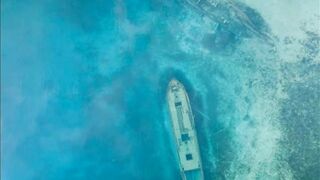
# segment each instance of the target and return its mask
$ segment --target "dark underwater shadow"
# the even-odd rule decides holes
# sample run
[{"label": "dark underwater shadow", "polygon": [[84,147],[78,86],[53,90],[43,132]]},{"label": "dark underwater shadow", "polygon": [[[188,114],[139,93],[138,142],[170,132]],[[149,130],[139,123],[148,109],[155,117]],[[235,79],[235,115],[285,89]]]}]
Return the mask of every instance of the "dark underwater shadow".
[{"label": "dark underwater shadow", "polygon": [[221,1],[213,1],[203,0],[199,1],[185,0],[178,0],[179,3],[186,8],[193,10],[199,14],[199,16],[206,17],[217,24],[217,28],[214,29],[203,38],[202,43],[204,47],[213,53],[217,54],[228,55],[232,53],[238,45],[242,43],[246,39],[255,38],[259,40],[263,43],[268,44],[272,46],[274,45],[275,38],[272,34],[270,29],[268,25],[261,15],[254,9],[241,2],[233,1],[229,0]]}]

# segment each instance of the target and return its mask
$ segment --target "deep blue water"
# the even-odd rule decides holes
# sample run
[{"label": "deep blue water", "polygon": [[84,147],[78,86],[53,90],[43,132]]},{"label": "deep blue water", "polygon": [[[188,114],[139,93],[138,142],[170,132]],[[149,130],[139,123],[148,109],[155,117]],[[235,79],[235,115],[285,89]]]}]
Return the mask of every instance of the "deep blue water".
[{"label": "deep blue water", "polygon": [[[226,24],[207,18],[197,10],[180,1],[143,0],[113,1],[94,0],[46,1],[35,0],[17,1],[3,0],[1,4],[1,85],[2,154],[1,178],[5,180],[58,179],[180,179],[165,99],[167,83],[173,77],[178,78],[187,88],[195,115],[205,175],[206,179],[316,179],[320,165],[314,157],[319,157],[319,100],[318,63],[309,63],[318,58],[319,35],[310,33],[305,41],[304,64],[279,64],[279,56],[274,44],[261,39],[272,30],[257,11],[242,3],[238,4],[242,16],[234,16],[235,10],[223,7],[214,14],[224,16],[230,21]],[[309,71],[315,72],[303,82],[297,83],[290,81],[291,74],[302,74]],[[278,89],[285,91],[288,98],[282,99],[277,96]],[[247,20],[243,14],[251,18],[252,27],[248,27]],[[288,82],[281,89],[278,83]],[[300,96],[301,90],[306,95]]]}]

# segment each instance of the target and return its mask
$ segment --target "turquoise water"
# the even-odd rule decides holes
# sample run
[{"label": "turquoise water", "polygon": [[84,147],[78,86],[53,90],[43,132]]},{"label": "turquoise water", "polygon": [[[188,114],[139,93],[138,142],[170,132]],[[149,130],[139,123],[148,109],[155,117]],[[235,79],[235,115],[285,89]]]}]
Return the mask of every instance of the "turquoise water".
[{"label": "turquoise water", "polygon": [[[237,1],[235,9],[227,8],[223,2],[214,13],[216,17],[223,17],[229,22],[225,23],[211,18],[182,1],[139,0],[117,1],[88,0],[76,1],[44,1],[36,0],[18,1],[2,0],[1,5],[1,107],[2,132],[1,178],[5,180],[58,179],[179,179],[180,177],[165,99],[166,88],[170,79],[175,77],[185,85],[190,97],[198,133],[204,172],[206,179],[313,179],[319,178],[320,158],[319,89],[320,66],[319,53],[320,33],[317,27],[319,10],[314,8],[317,4],[305,3],[312,15],[311,20],[298,22],[287,18],[285,11],[279,18],[299,24],[296,29],[291,27],[292,34],[282,34],[270,14],[269,10],[260,10],[265,6],[246,1]],[[290,7],[299,7],[298,2],[293,2]]]}]

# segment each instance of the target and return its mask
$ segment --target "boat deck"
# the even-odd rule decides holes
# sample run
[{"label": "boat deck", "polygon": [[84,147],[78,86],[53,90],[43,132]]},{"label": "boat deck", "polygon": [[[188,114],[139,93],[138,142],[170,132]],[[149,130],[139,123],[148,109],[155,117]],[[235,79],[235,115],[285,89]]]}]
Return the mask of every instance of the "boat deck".
[{"label": "boat deck", "polygon": [[176,80],[172,80],[169,84],[168,91],[168,100],[169,108],[171,115],[172,124],[174,132],[180,164],[180,167],[183,172],[185,177],[188,173],[193,178],[196,172],[200,172],[200,175],[202,175],[201,159],[200,157],[199,148],[196,131],[194,123],[193,116],[187,94],[182,84]]}]

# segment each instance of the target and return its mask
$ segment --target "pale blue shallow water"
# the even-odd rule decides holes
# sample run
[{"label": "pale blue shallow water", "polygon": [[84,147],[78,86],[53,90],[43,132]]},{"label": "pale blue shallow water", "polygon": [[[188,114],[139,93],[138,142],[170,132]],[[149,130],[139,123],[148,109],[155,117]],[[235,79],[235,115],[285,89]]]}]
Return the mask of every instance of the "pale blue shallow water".
[{"label": "pale blue shallow water", "polygon": [[[282,56],[281,40],[263,40],[265,34],[271,34],[272,30],[257,11],[242,3],[237,4],[242,16],[230,16],[236,10],[220,8],[214,15],[227,17],[229,23],[225,24],[207,18],[197,10],[180,1],[141,0],[115,1],[50,1],[17,1],[3,0],[1,4],[1,116],[2,123],[1,156],[1,178],[5,180],[56,179],[180,179],[165,99],[166,87],[170,78],[175,77],[184,83],[189,93],[196,121],[205,175],[206,179],[316,179],[319,175],[319,115],[319,33],[305,30],[306,37],[301,42],[303,49],[296,62],[286,63],[286,55]],[[253,33],[244,21],[243,14],[251,18],[254,30],[259,33]],[[293,40],[289,38],[285,41],[288,45]]]}]

